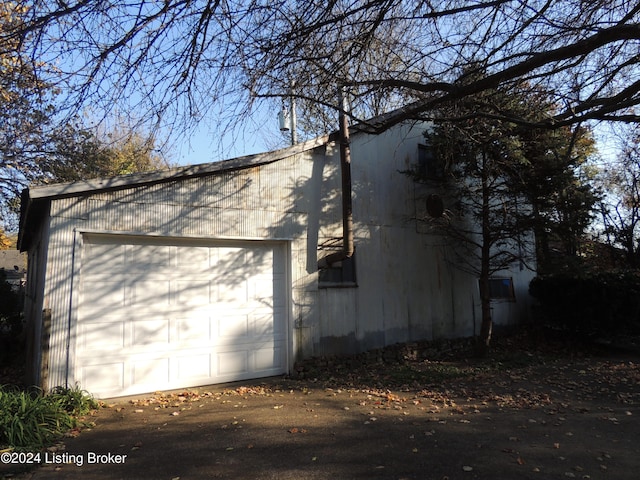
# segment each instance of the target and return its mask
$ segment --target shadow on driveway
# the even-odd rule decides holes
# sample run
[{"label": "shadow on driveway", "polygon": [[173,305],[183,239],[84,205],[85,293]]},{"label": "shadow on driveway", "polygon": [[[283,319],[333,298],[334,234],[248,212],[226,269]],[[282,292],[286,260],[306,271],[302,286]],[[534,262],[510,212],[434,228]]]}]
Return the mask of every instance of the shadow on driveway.
[{"label": "shadow on driveway", "polygon": [[114,401],[88,419],[96,425],[73,438],[65,438],[57,452],[48,452],[48,462],[18,477],[26,479],[279,479],[492,479],[598,479],[635,480],[640,470],[639,364],[624,358],[592,358],[575,362],[565,359],[523,368],[444,382],[438,387],[390,390],[340,383],[339,379],[326,383],[275,378],[262,382],[217,386]]}]

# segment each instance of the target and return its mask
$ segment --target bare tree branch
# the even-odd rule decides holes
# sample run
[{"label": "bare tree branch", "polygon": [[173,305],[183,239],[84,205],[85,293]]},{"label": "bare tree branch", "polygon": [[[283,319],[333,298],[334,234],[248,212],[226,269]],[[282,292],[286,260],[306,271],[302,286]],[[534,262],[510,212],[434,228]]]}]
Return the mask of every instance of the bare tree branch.
[{"label": "bare tree branch", "polygon": [[[0,35],[0,45],[12,45],[12,38],[43,64],[58,64],[60,84],[73,114],[88,105],[101,111],[135,109],[142,121],[187,125],[200,121],[217,122],[221,104],[233,112],[225,121],[238,122],[249,113],[258,99],[270,102],[294,94],[309,118],[339,107],[333,93],[338,84],[350,85],[356,119],[409,104],[405,111],[407,118],[424,115],[438,106],[493,88],[529,82],[555,96],[560,113],[545,122],[551,128],[592,119],[628,121],[638,117],[630,110],[640,103],[638,57],[640,41],[640,5],[631,5],[625,0],[487,0],[483,1],[457,0],[410,2],[402,0],[311,0],[306,2],[255,0],[126,0],[122,2],[93,2],[86,0],[55,2],[40,0],[29,2],[30,11],[26,23]],[[479,68],[488,73],[484,78],[473,77]],[[40,74],[54,81],[48,70]]]}]

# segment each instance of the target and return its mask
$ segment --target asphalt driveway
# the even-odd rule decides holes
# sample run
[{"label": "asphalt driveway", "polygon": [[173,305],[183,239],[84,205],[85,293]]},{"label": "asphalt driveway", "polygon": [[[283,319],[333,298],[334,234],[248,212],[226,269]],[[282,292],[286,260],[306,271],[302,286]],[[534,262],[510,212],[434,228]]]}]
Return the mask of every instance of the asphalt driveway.
[{"label": "asphalt driveway", "polygon": [[[539,358],[527,365],[494,369],[477,368],[462,359],[444,362],[414,362],[408,365],[363,366],[351,371],[333,367],[306,381],[280,378],[107,401],[106,406],[87,419],[94,427],[74,433],[40,459],[42,465],[18,476],[25,479],[298,479],[565,479],[570,478],[636,480],[640,469],[640,365],[635,354],[586,357]],[[0,465],[4,473],[17,465]]]}]

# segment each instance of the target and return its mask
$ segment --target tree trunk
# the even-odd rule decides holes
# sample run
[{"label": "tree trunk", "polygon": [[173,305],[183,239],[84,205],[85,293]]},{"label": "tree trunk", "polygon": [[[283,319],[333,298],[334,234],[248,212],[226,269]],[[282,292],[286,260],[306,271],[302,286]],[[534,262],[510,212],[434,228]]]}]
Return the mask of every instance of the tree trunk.
[{"label": "tree trunk", "polygon": [[491,299],[489,286],[490,274],[490,259],[492,236],[491,238],[489,176],[488,160],[486,155],[483,151],[482,158],[482,167],[481,171],[482,187],[482,202],[481,225],[482,244],[481,245],[481,263],[479,285],[482,317],[480,335],[479,341],[477,347],[477,353],[482,356],[486,356],[491,341],[492,331]]},{"label": "tree trunk", "polygon": [[486,356],[489,350],[492,334],[492,327],[493,327],[491,311],[491,302],[489,288],[489,278],[487,274],[485,279],[481,277],[479,281],[481,304],[481,309],[482,317],[481,322],[480,337],[477,346],[477,354],[480,356]]}]

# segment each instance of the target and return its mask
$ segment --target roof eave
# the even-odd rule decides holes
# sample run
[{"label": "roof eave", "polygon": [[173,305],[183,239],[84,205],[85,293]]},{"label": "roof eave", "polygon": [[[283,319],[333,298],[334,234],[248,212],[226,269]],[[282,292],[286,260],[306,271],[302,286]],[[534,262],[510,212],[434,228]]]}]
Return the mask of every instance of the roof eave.
[{"label": "roof eave", "polygon": [[283,149],[216,162],[188,166],[159,171],[145,172],[64,183],[36,186],[28,189],[28,199],[32,201],[43,199],[53,199],[77,196],[87,193],[94,193],[113,190],[118,190],[138,186],[170,182],[188,178],[192,178],[212,175],[223,172],[250,168],[274,162],[290,156],[314,149],[327,143],[330,136],[326,135]]}]

